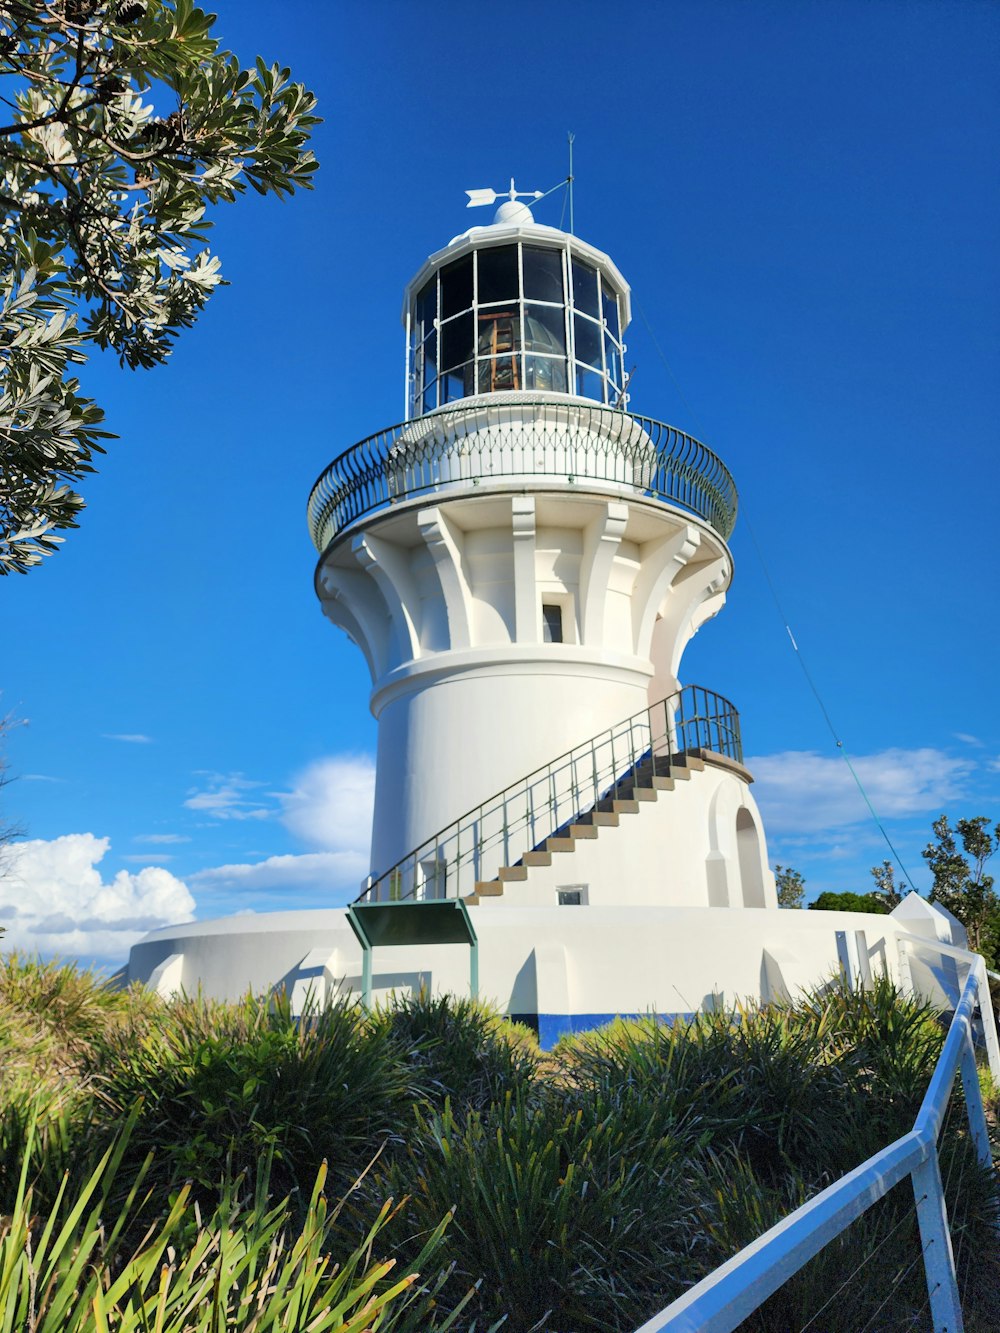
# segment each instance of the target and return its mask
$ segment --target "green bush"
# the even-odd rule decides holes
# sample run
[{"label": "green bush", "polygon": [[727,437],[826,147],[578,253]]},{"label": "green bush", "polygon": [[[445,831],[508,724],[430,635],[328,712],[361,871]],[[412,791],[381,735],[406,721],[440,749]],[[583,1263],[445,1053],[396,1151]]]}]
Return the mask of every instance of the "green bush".
[{"label": "green bush", "polygon": [[613,1101],[621,1117],[632,1119],[651,1134],[683,1135],[693,1148],[737,1149],[763,1178],[776,1180],[790,1162],[824,1155],[847,1104],[843,1078],[838,1070],[822,1062],[819,1041],[778,1007],[747,1007],[735,1011],[706,1014],[670,1025],[652,1018],[614,1026],[575,1045],[566,1076],[582,1107]]},{"label": "green bush", "polygon": [[122,1040],[104,1049],[102,1080],[105,1095],[123,1112],[142,1100],[129,1150],[133,1157],[156,1153],[152,1174],[160,1184],[191,1180],[200,1199],[211,1199],[221,1179],[250,1171],[264,1152],[274,1156],[274,1184],[281,1192],[306,1191],[323,1161],[328,1160],[331,1179],[338,1190],[346,1190],[387,1142],[404,1134],[409,1120],[410,1076],[384,1029],[368,1027],[353,1005],[342,999],[294,1019],[285,996],[270,1001],[248,997],[234,1004],[213,1003],[200,998],[176,1000],[140,1043]]},{"label": "green bush", "polygon": [[[943,1041],[942,1017],[881,979],[859,993],[834,983],[793,1004],[739,1007],[671,1025],[649,1017],[566,1039],[541,1058],[532,1037],[484,1005],[423,995],[397,1001],[369,1016],[342,1000],[294,1019],[284,998],[216,1004],[195,997],[170,1002],[109,990],[98,977],[15,957],[0,969],[0,1280],[0,1327],[103,1333],[96,1311],[106,1304],[109,1330],[214,1333],[245,1324],[244,1293],[274,1289],[289,1329],[386,1329],[480,1333],[502,1321],[504,1333],[632,1328],[836,1177],[910,1129]],[[779,1333],[801,1326],[909,1329],[925,1295],[909,1184],[895,1190],[801,1271],[747,1323],[748,1333]],[[980,1167],[966,1130],[959,1085],[940,1138],[941,1167],[969,1330],[1000,1328],[996,1176]],[[332,1187],[350,1201],[329,1212],[312,1184],[328,1168]],[[833,1306],[823,1306],[856,1269],[876,1263],[878,1282],[851,1279]],[[321,1294],[335,1295],[341,1323],[325,1323]],[[882,1311],[875,1307],[912,1259],[914,1264]],[[69,1303],[74,1280],[91,1305]],[[998,1099],[987,1082],[987,1112],[995,1118]],[[163,1325],[151,1314],[163,1291]]]},{"label": "green bush", "polygon": [[[440,1114],[419,1115],[405,1160],[393,1160],[375,1181],[390,1193],[412,1190],[405,1217],[418,1237],[430,1230],[443,1205],[456,1211],[443,1251],[455,1266],[454,1291],[462,1294],[470,1282],[481,1282],[469,1310],[486,1322],[504,1318],[511,1333],[553,1329],[631,1329],[656,1307],[666,1284],[682,1285],[697,1259],[698,1239],[690,1234],[694,1205],[683,1145],[667,1137],[638,1144],[618,1126],[613,1110],[599,1123],[587,1125],[580,1110],[567,1109],[559,1094],[529,1095],[524,1089],[510,1093],[486,1115],[475,1110],[460,1121],[448,1104]],[[440,1298],[447,1309],[450,1286]]]},{"label": "green bush", "polygon": [[[332,1227],[338,1210],[329,1211],[324,1192],[326,1169],[320,1169],[298,1227],[286,1202],[270,1205],[269,1155],[258,1163],[248,1204],[242,1180],[231,1182],[205,1221],[185,1186],[134,1247],[126,1239],[136,1233],[135,1211],[149,1183],[146,1168],[126,1182],[119,1181],[137,1119],[133,1114],[92,1173],[76,1190],[65,1188],[47,1213],[38,1212],[26,1169],[0,1236],[0,1316],[3,1329],[54,1333],[224,1333],[237,1328],[245,1333],[390,1333],[443,1333],[453,1322],[438,1316],[435,1298],[448,1276],[436,1259],[449,1216],[432,1228],[410,1267],[403,1267],[393,1258],[378,1257],[396,1209],[388,1201],[374,1215],[362,1243],[344,1251]],[[126,1184],[131,1186],[117,1211],[110,1203]],[[454,1319],[467,1302],[459,1300]]]},{"label": "green bush", "polygon": [[138,986],[123,990],[116,989],[108,979],[59,960],[44,961],[15,951],[0,960],[0,1093],[21,1081],[34,1088],[41,1081],[57,1086],[75,1082],[84,1063],[97,1052],[108,1037],[119,1031],[136,1032],[149,1024],[164,1008],[156,996]]},{"label": "green bush", "polygon": [[440,1109],[449,1098],[456,1113],[484,1109],[510,1090],[528,1085],[536,1076],[540,1055],[534,1032],[483,1003],[457,996],[432,996],[424,989],[419,994],[394,997],[391,1003],[375,1011],[372,1031],[386,1034],[409,1069],[414,1086],[429,1103]]}]

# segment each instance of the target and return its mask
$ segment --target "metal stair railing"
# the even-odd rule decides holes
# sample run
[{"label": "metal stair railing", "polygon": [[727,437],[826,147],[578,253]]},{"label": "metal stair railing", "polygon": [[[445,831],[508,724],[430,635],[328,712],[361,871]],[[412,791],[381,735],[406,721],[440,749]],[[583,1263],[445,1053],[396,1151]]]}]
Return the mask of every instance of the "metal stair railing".
[{"label": "metal stair railing", "polygon": [[[956,1076],[960,1073],[969,1130],[980,1163],[987,1168],[993,1164],[976,1064],[973,1022],[978,1003],[990,1069],[995,1079],[1000,1079],[1000,1045],[983,957],[930,938],[900,933],[900,977],[910,978],[912,962],[930,970],[933,988],[959,997],[947,1034],[912,1130],[808,1201],[641,1326],[635,1333],[731,1333],[802,1267],[908,1175],[912,1179],[932,1323],[935,1333],[963,1333],[962,1312],[938,1155],[938,1143]],[[928,952],[936,962],[927,964]]]},{"label": "metal stair railing", "polygon": [[477,883],[494,879],[502,867],[510,866],[569,823],[585,818],[599,803],[631,785],[641,785],[656,772],[666,772],[671,762],[680,764],[688,751],[711,751],[741,764],[742,750],[738,712],[728,700],[699,686],[689,686],[607,729],[495,794],[418,846],[388,870],[365,881],[357,903],[366,903],[463,897],[475,892]]}]

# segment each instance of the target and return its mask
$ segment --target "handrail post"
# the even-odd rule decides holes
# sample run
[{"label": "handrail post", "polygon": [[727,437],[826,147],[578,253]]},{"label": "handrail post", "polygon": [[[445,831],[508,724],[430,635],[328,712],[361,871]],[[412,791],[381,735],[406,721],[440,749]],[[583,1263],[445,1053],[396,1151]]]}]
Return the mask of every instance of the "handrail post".
[{"label": "handrail post", "polygon": [[952,1245],[936,1147],[932,1145],[927,1158],[911,1173],[934,1333],[963,1333],[964,1329]]},{"label": "handrail post", "polygon": [[914,994],[914,990],[907,942],[897,938],[897,953],[900,988],[904,995],[911,998]]},{"label": "handrail post", "polygon": [[966,1030],[966,1038],[963,1044],[959,1065],[970,1131],[976,1147],[978,1160],[982,1166],[989,1168],[993,1164],[987,1125],[980,1086],[972,1036],[971,1027]]},{"label": "handrail post", "polygon": [[983,959],[979,957],[975,965],[977,976],[979,1000],[985,1043],[990,1071],[996,1083],[1000,1086],[1000,1041],[998,1037],[996,1018],[989,986],[989,975]]}]

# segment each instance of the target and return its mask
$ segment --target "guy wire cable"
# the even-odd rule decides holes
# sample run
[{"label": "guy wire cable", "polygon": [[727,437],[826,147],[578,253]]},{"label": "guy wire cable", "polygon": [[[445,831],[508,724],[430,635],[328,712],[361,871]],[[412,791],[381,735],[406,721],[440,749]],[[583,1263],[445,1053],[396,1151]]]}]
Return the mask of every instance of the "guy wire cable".
[{"label": "guy wire cable", "polygon": [[[776,608],[796,657],[838,750],[846,765],[880,833],[911,890],[917,890],[872,802],[835,727],[829,712],[810,672],[786,617],[747,511],[745,501],[741,501],[742,516]],[[667,358],[640,303],[635,299],[634,304],[681,400],[700,434],[704,433],[701,423],[684,394]]]}]

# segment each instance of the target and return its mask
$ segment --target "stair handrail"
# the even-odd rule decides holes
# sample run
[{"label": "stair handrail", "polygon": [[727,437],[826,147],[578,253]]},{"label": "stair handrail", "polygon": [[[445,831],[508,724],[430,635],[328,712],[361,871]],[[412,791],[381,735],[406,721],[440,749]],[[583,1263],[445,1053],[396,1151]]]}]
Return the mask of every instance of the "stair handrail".
[{"label": "stair handrail", "polygon": [[912,1180],[933,1327],[962,1333],[962,1314],[938,1155],[938,1143],[954,1081],[960,1074],[969,1129],[980,1165],[988,1169],[992,1164],[989,1136],[978,1078],[973,1027],[976,1006],[980,1010],[990,1070],[1000,1078],[1000,1045],[983,957],[930,937],[898,933],[896,939],[900,952],[901,974],[909,977],[908,954],[921,949],[967,965],[969,969],[937,1061],[912,1129],[814,1196],[640,1326],[634,1333],[731,1333],[811,1259],[908,1175]]},{"label": "stair handrail", "polygon": [[[663,726],[657,734],[657,756],[675,760],[690,750],[714,752],[741,764],[743,756],[738,712],[729,700],[698,685],[689,685],[605,729],[514,781],[473,807],[413,848],[380,875],[368,875],[355,902],[382,901],[382,886],[389,885],[388,900],[409,899],[417,895],[416,868],[454,838],[459,849],[455,859],[456,868],[464,862],[459,835],[502,809],[506,820],[506,804],[522,793],[529,793],[529,819],[525,822],[534,826],[536,813],[530,799],[531,788],[540,780],[573,765],[575,757],[592,756],[605,747],[610,748],[611,770],[599,770],[593,762],[590,796],[570,807],[572,813],[549,829],[542,840],[570,822],[572,817],[589,811],[610,792],[624,785],[633,771],[650,754],[652,744],[637,752],[633,731],[645,721],[651,738],[655,730],[651,718],[655,710],[663,710]],[[626,733],[630,738],[626,763],[618,765],[615,758],[615,740]],[[409,863],[414,869],[414,885],[405,893],[399,891],[403,870]],[[466,847],[465,858],[480,856],[488,838],[483,836],[478,844]],[[502,826],[506,856],[510,831],[506,823]],[[517,853],[518,857],[539,843],[537,839]],[[558,799],[553,792],[553,803],[558,806]]]}]

